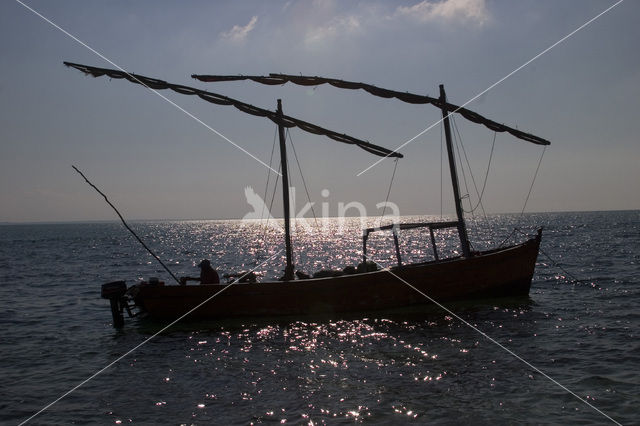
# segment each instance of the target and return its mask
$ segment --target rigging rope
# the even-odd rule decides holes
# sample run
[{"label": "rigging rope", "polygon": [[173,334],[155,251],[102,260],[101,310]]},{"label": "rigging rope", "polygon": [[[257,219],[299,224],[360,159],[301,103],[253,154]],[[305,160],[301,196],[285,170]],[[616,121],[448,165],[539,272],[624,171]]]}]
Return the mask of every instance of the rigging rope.
[{"label": "rigging rope", "polygon": [[278,168],[278,174],[276,174],[276,179],[274,183],[274,187],[269,207],[268,212],[269,212],[269,216],[267,219],[267,225],[265,225],[264,230],[263,237],[263,241],[266,241],[267,235],[268,226],[267,226],[269,221],[271,221],[272,217],[275,222],[275,219],[271,213],[277,188],[280,175],[281,165],[281,163]]},{"label": "rigging rope", "polygon": [[298,158],[289,129],[286,129],[286,135],[288,136],[298,167],[305,190],[307,197],[314,219],[316,226],[318,226],[318,222],[313,206],[305,179]]},{"label": "rigging rope", "polygon": [[[275,150],[277,135],[278,130],[276,125],[276,130],[274,134],[274,138],[270,158],[269,165],[267,173],[267,178],[263,198],[262,197],[263,203],[260,216],[260,223],[262,234],[262,238],[263,246],[266,247],[267,231],[270,224],[271,216],[271,208],[268,209],[266,219],[264,216],[266,206],[266,202],[270,180],[271,171],[273,170],[272,165],[273,157]],[[276,174],[276,180],[274,184],[274,191],[277,186],[279,174]]]},{"label": "rigging rope", "polygon": [[[470,192],[468,187],[467,182],[465,171],[460,153],[460,147],[458,146],[462,144],[461,138],[456,138],[454,131],[454,140],[455,148],[459,154],[457,155],[460,167],[459,168],[462,172],[466,193],[463,197],[462,195],[460,201],[460,206],[462,209],[464,215],[464,208],[462,204],[462,201],[465,197],[471,208]],[[472,241],[469,239],[467,239],[470,249],[472,250],[474,249]],[[467,230],[468,234],[471,228],[467,225]],[[472,218],[475,219],[475,216],[472,212]],[[454,125],[455,129],[455,122],[453,119]]]},{"label": "rigging rope", "polygon": [[[474,175],[466,151],[459,128],[455,119],[452,119],[454,129],[458,139],[464,155],[471,179],[478,197],[478,202],[475,207],[472,207],[471,197],[467,194],[470,210],[462,210],[466,213],[470,213],[475,220],[475,212],[479,206],[482,211],[486,225],[488,226],[492,236],[494,233],[494,227],[491,221],[489,220],[482,201],[483,195],[486,188],[487,181],[495,145],[496,137],[495,131],[489,159],[483,185],[482,191],[478,191],[478,189]],[[460,164],[463,174],[463,178],[465,177],[464,170],[462,163],[462,159],[460,159]],[[458,147],[458,153],[461,151]],[[456,141],[456,148],[457,146],[457,139]],[[465,188],[466,186],[466,179],[465,181]]]},{"label": "rigging rope", "polygon": [[532,181],[526,198],[521,212],[520,216],[522,216],[526,208],[527,203],[531,194],[532,190],[538,174],[542,160],[546,151],[546,146],[545,146],[540,157],[534,176]]},{"label": "rigging rope", "polygon": [[[580,284],[587,283],[587,281],[579,279],[571,273],[556,261],[547,253],[541,248],[539,248],[539,252],[545,255],[554,266],[559,269],[566,274],[568,278],[576,284]],[[518,228],[514,228],[514,232],[518,232],[527,238],[529,236]],[[596,283],[591,283],[593,287]],[[565,278],[567,277],[562,277]]]},{"label": "rigging rope", "polygon": [[[459,169],[462,173],[466,194],[461,196],[461,208],[462,206],[462,200],[466,198],[468,203],[471,208],[470,193],[467,182],[465,170],[462,159],[462,155],[460,153],[460,145],[462,141],[455,137],[455,131],[453,135],[454,139],[455,148],[457,151],[458,155],[456,156],[459,163]],[[454,122],[454,129],[455,127],[455,120]],[[474,217],[473,215],[472,213],[472,217]]]},{"label": "rigging rope", "polygon": [[[460,141],[460,145],[462,149],[472,181],[474,187],[479,199],[479,204],[483,212],[485,218],[486,220],[487,216],[481,201],[480,193],[477,186],[474,175],[471,168],[470,162],[467,155],[466,150],[462,141],[462,138],[459,129],[455,120],[453,120],[454,127],[455,131],[458,135]],[[476,209],[472,207],[471,196],[470,198],[470,194],[468,199],[470,206],[470,210],[465,213],[471,213],[474,218],[474,213]]]},{"label": "rigging rope", "polygon": [[[586,283],[586,281],[577,278],[571,273],[557,262],[548,254],[541,248],[539,248],[540,253],[544,254],[549,260],[553,265],[565,273],[574,283],[579,284]],[[592,286],[595,286],[595,283],[592,283]]]},{"label": "rigging rope", "polygon": [[382,222],[389,198],[396,171],[398,163],[397,159],[396,159],[391,179],[389,185],[385,201],[379,223],[379,227],[383,226],[382,225]]},{"label": "rigging rope", "polygon": [[[277,190],[279,178],[280,178],[280,175],[276,175],[276,180],[274,184],[274,188],[271,199],[269,207],[269,211],[271,212],[274,201],[275,195]],[[281,162],[278,167],[278,172],[280,173],[282,166]]]},{"label": "rigging rope", "polygon": [[[269,167],[267,173],[267,178],[263,197],[263,201],[266,200],[269,184],[272,167],[273,154],[274,154],[277,136],[278,129],[276,125],[276,130],[275,130],[273,143],[270,158]],[[263,202],[262,210],[261,213],[260,217],[261,223],[263,222],[263,218],[264,210],[267,204]]]},{"label": "rigging rope", "polygon": [[488,218],[482,204],[482,200],[486,187],[489,172],[492,160],[496,138],[497,133],[494,131],[494,136],[491,148],[490,155],[485,175],[482,190],[479,195],[479,199],[477,204],[471,211],[477,210],[478,206],[482,206],[482,208],[485,218]]},{"label": "rigging rope", "polygon": [[[523,216],[524,212],[535,182],[539,171],[540,166],[546,150],[546,145],[542,152],[536,168],[529,190],[522,209],[518,217],[520,218]],[[516,227],[500,244],[498,247],[503,247],[504,244],[514,235],[516,231],[523,233]],[[552,261],[552,259],[547,255]],[[580,280],[575,280],[578,281]]]}]

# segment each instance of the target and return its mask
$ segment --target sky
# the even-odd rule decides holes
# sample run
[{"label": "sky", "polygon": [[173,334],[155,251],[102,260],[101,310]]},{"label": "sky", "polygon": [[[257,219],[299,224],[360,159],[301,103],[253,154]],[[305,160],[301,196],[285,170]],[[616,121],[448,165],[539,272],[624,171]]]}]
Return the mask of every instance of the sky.
[{"label": "sky", "polygon": [[[298,164],[318,213],[323,202],[329,215],[338,215],[340,203],[361,202],[368,215],[379,216],[393,177],[389,198],[403,215],[453,213],[447,169],[441,170],[441,112],[431,105],[413,105],[329,86],[263,86],[253,82],[203,83],[190,78],[191,74],[265,75],[272,72],[336,78],[437,97],[439,84],[444,84],[449,101],[495,120],[552,141],[543,154],[543,148],[455,117],[458,137],[479,190],[487,181],[482,200],[486,213],[611,210],[640,209],[640,26],[640,2],[625,0],[587,25],[575,31],[616,3],[608,0],[526,0],[282,1],[76,1],[4,0],[0,10],[0,222],[86,221],[118,219],[101,197],[71,168],[75,165],[100,188],[127,219],[208,219],[241,218],[252,211],[245,196],[247,186],[264,198],[269,169],[255,159],[278,168],[277,153],[270,161],[276,129],[272,121],[168,91],[154,92],[122,80],[90,77],[63,65],[63,61],[124,70],[229,96],[272,111],[281,98],[285,114],[392,149],[421,134],[399,150],[405,155],[397,164],[389,158],[360,174],[379,159],[357,148],[294,129],[290,132],[298,162],[288,149],[297,213],[308,202]],[[470,173],[466,172],[468,190],[461,191],[477,201]],[[524,204],[541,156],[542,160],[529,200]],[[281,216],[281,207],[273,207],[274,216]]]}]

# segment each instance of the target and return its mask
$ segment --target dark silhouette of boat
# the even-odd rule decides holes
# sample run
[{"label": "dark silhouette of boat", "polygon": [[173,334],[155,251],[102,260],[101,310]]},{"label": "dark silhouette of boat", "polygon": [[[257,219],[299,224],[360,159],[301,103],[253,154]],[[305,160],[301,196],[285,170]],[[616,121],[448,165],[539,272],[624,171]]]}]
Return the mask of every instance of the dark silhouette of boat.
[{"label": "dark silhouette of boat", "polygon": [[[188,314],[190,318],[221,318],[339,313],[401,308],[415,305],[507,296],[525,296],[529,293],[541,239],[542,230],[525,242],[484,251],[471,250],[464,219],[449,120],[449,115],[455,113],[498,132],[507,132],[520,139],[540,145],[548,145],[549,141],[488,119],[470,110],[448,103],[442,84],[439,98],[435,98],[383,89],[366,84],[326,78],[272,74],[268,76],[192,76],[200,80],[211,82],[249,79],[262,84],[283,84],[287,82],[304,85],[330,84],[343,89],[362,89],[374,95],[415,104],[431,104],[441,109],[457,218],[453,221],[396,224],[363,230],[363,267],[348,274],[318,278],[296,279],[290,235],[290,220],[286,150],[284,129],[295,126],[312,133],[324,135],[339,142],[355,145],[374,155],[401,158],[399,153],[283,114],[280,99],[276,111],[265,110],[222,95],[126,72],[65,62],[69,66],[96,77],[105,76],[143,85],[155,90],[168,89],[221,105],[231,105],[246,113],[269,118],[277,124],[279,129],[284,213],[286,260],[284,275],[280,281],[242,283],[240,278],[231,283],[204,285],[161,285],[157,283],[135,284],[128,288],[123,280],[102,285],[102,297],[110,299],[115,327],[122,326],[125,309],[131,316],[135,307],[155,318],[178,318]],[[435,261],[404,264],[401,259],[397,236],[402,230],[428,228]],[[378,269],[368,262],[366,246],[369,233],[383,230],[393,232],[398,264],[390,268]],[[434,230],[456,227],[460,241],[461,255],[440,259],[434,236]]]}]

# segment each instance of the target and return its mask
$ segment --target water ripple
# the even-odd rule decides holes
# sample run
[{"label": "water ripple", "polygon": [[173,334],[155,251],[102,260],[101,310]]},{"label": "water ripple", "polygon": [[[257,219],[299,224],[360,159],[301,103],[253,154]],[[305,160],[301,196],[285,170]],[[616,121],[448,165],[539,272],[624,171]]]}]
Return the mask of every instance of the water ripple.
[{"label": "water ripple", "polygon": [[[516,424],[601,423],[606,419],[439,308],[431,307],[354,316],[181,323],[156,338],[42,414],[36,423],[135,423],[232,424],[269,423],[320,424],[342,422],[460,424]],[[476,248],[481,249],[504,240],[514,226],[532,223],[545,225],[542,248],[553,260],[540,255],[530,299],[451,305],[457,314],[622,423],[637,423],[640,352],[637,331],[640,323],[637,267],[640,261],[640,212],[602,212],[495,216],[469,223]],[[99,284],[116,279],[135,280],[152,276],[170,279],[117,223],[0,226],[1,355],[0,421],[18,423],[164,327],[165,322],[131,321],[123,331],[113,331],[107,303],[99,298]],[[135,229],[178,275],[193,274],[200,259],[210,258],[223,273],[252,268],[281,249],[280,233],[231,221],[133,223]],[[360,221],[322,223],[323,232],[310,233],[301,227],[294,236],[297,266],[306,271],[341,268],[360,262]],[[428,236],[418,233],[400,238],[404,258],[423,261],[431,257]],[[371,252],[382,264],[395,262],[388,235],[371,240]],[[277,260],[258,269],[263,279],[280,276],[283,264]],[[574,284],[553,264],[557,262],[583,281]]]}]

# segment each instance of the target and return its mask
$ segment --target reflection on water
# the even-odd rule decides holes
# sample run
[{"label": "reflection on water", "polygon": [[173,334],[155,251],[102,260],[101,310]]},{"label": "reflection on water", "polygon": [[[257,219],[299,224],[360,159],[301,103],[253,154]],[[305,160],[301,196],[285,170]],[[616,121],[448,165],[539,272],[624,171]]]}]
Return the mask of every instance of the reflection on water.
[{"label": "reflection on water", "polygon": [[[87,423],[114,423],[239,424],[284,422],[298,424],[347,422],[476,424],[515,423],[598,423],[606,419],[435,305],[406,310],[340,316],[181,323],[149,342],[39,416],[36,424]],[[2,327],[0,375],[0,421],[18,423],[160,330],[167,323],[130,320],[123,331],[113,331],[107,302],[99,298],[100,283],[117,279],[135,280],[153,275],[170,282],[165,273],[119,224],[0,226],[0,323]],[[524,222],[544,225],[543,249],[586,283],[570,284],[545,256],[540,258],[529,300],[495,300],[450,306],[456,313],[624,424],[637,420],[639,347],[636,332],[640,319],[636,313],[640,292],[637,275],[640,218],[638,212],[527,215]],[[210,258],[223,273],[253,268],[282,248],[278,231],[227,221],[133,223],[135,229],[177,275],[193,274],[200,259]],[[339,223],[322,224],[330,231],[316,234],[300,229],[294,236],[296,265],[307,272],[359,263],[362,256],[359,220],[343,223],[344,234],[338,235]],[[520,220],[515,216],[494,216],[489,223],[470,223],[475,249],[483,249],[505,238]],[[432,253],[428,234],[416,231],[400,236],[403,259],[428,260]],[[383,265],[396,262],[390,235],[370,239],[371,254]],[[284,254],[258,268],[264,280],[281,276]],[[454,252],[457,248],[444,242],[439,234],[439,249]]]},{"label": "reflection on water", "polygon": [[[230,322],[216,329],[193,331],[177,331],[168,336],[178,347],[162,342],[157,344],[174,349],[172,353],[165,353],[157,368],[155,383],[166,388],[162,398],[136,410],[183,410],[184,394],[173,398],[175,388],[183,389],[179,382],[189,383],[191,415],[203,422],[215,420],[219,412],[231,409],[251,412],[251,421],[283,420],[297,422],[310,419],[316,422],[334,419],[397,421],[402,418],[425,418],[441,416],[441,410],[447,403],[457,405],[455,390],[469,392],[475,386],[501,394],[500,369],[495,360],[505,358],[450,317],[432,313],[423,314],[419,321],[417,312],[404,313],[396,310],[391,318],[372,318],[271,323],[254,323]],[[492,320],[510,321],[525,313],[519,308],[496,308],[490,311]],[[468,315],[481,319],[485,313],[467,306]],[[436,398],[437,402],[426,404],[424,398]]]}]

